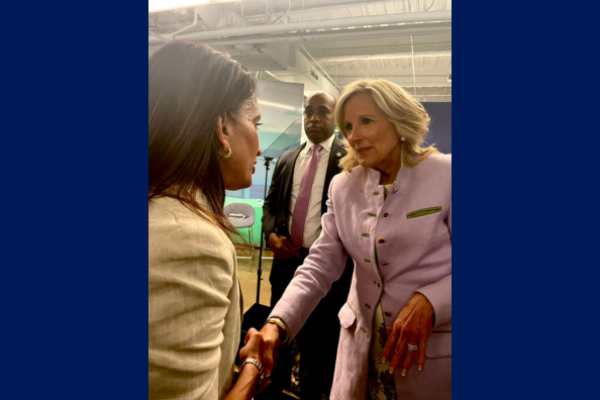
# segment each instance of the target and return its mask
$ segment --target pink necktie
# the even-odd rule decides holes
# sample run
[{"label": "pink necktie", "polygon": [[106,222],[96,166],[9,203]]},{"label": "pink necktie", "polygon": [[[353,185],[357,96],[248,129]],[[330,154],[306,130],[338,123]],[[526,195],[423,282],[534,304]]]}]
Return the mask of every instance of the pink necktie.
[{"label": "pink necktie", "polygon": [[305,223],[312,187],[318,164],[320,145],[315,143],[312,147],[312,154],[310,159],[307,164],[303,174],[298,195],[293,212],[291,236],[292,241],[296,248],[302,248]]}]

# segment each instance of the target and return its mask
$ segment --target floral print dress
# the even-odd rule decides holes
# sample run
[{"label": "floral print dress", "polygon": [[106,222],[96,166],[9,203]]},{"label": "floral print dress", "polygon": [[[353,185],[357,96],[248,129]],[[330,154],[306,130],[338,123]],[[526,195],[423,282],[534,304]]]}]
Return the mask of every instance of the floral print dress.
[{"label": "floral print dress", "polygon": [[[373,334],[371,341],[368,364],[368,375],[366,400],[398,400],[395,383],[394,374],[389,372],[389,362],[385,364],[381,363],[383,349],[385,348],[388,336],[388,330],[384,319],[383,310],[379,301],[374,312],[372,332]],[[385,199],[388,196],[394,184],[384,185]],[[376,265],[379,267],[376,248],[375,249]]]}]

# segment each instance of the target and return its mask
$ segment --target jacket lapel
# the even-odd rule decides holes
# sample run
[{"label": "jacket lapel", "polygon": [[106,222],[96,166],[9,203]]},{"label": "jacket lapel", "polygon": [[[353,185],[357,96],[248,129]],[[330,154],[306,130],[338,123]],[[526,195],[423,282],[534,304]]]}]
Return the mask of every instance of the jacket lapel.
[{"label": "jacket lapel", "polygon": [[283,200],[285,221],[281,221],[286,225],[289,218],[289,207],[290,203],[293,180],[294,176],[293,175],[297,158],[302,150],[305,148],[307,142],[305,142],[290,153],[290,157],[286,160],[285,171],[283,175],[283,183],[282,187],[284,188],[284,198]]},{"label": "jacket lapel", "polygon": [[339,164],[342,157],[346,155],[346,151],[341,141],[336,137],[335,137],[331,148],[325,180],[323,189],[322,202],[322,215],[327,211],[326,201],[328,197],[329,186],[333,177],[341,171]]}]

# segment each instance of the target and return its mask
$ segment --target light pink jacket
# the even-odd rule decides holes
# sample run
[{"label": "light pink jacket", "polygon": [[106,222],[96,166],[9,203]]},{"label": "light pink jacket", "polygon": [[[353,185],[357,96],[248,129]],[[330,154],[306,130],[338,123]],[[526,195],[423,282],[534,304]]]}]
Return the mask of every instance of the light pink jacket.
[{"label": "light pink jacket", "polygon": [[[395,374],[398,399],[442,400],[451,398],[451,157],[447,155],[432,155],[414,167],[403,167],[398,174],[392,193],[385,202],[383,186],[379,185],[380,173],[371,169],[355,168],[349,173],[341,173],[333,179],[330,187],[327,213],[322,218],[322,233],[312,247],[308,256],[272,313],[286,321],[294,337],[320,300],[343,272],[347,254],[355,260],[355,270],[348,300],[338,314],[342,325],[331,400],[365,399],[368,361],[374,311],[379,300],[384,311],[386,325],[391,326],[403,308],[416,291],[425,295],[434,308],[434,327],[426,348],[427,359],[423,371],[417,371],[415,356],[413,366],[406,377],[401,376],[401,366],[397,367]],[[379,271],[376,265],[375,246],[379,257]],[[363,191],[363,170],[367,176]]]}]

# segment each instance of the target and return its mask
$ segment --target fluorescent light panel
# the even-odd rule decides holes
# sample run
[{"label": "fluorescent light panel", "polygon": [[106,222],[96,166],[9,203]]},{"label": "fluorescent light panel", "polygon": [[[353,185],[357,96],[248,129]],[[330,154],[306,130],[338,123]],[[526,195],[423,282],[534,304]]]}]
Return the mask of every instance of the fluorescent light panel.
[{"label": "fluorescent light panel", "polygon": [[266,101],[259,99],[258,100],[258,104],[261,104],[278,108],[280,108],[292,111],[296,111],[299,109],[296,107],[288,106],[278,103]]},{"label": "fluorescent light panel", "polygon": [[177,9],[182,8],[192,7],[208,3],[221,3],[226,2],[241,1],[239,0],[149,0],[149,13],[161,11]]},{"label": "fluorescent light panel", "polygon": [[[319,62],[337,62],[360,61],[390,60],[393,59],[412,59],[413,55],[410,53],[399,53],[395,54],[385,54],[365,55],[343,56],[337,56],[317,58]],[[413,57],[417,58],[444,57],[451,57],[452,54],[451,51],[444,51],[442,52],[429,52],[415,53]]]}]

